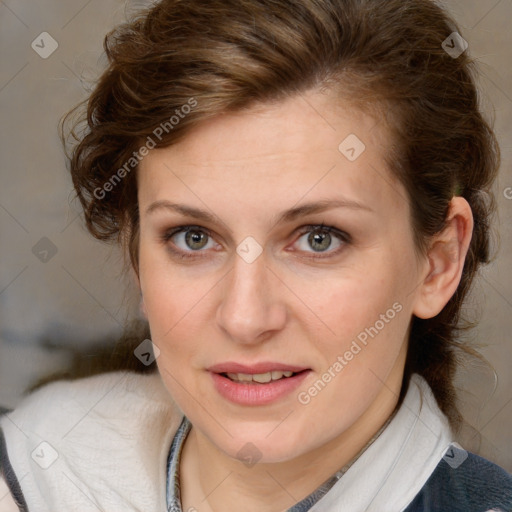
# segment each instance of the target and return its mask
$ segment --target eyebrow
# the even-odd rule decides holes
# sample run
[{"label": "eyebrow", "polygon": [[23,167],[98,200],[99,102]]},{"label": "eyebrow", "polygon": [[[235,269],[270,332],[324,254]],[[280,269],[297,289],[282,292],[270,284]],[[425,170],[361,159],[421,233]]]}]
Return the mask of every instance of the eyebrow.
[{"label": "eyebrow", "polygon": [[[275,223],[282,223],[291,222],[300,217],[317,213],[336,208],[346,208],[356,210],[367,211],[373,213],[375,212],[371,208],[356,201],[339,199],[335,200],[322,200],[315,202],[303,204],[305,205],[292,208],[281,213],[277,218]],[[146,210],[146,214],[151,214],[159,210],[171,210],[186,216],[205,222],[214,223],[218,218],[213,214],[205,210],[200,209],[182,204],[175,203],[165,200],[160,200],[151,204]]]}]

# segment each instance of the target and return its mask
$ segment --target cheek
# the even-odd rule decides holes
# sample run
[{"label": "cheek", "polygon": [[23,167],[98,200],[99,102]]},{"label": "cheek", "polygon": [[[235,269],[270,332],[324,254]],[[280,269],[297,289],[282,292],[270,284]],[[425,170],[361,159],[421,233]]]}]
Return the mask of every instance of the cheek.
[{"label": "cheek", "polygon": [[157,279],[147,282],[147,292],[144,297],[150,327],[154,343],[159,342],[166,346],[171,340],[178,338],[187,339],[194,338],[203,322],[203,309],[207,303],[206,297],[202,301],[200,290],[193,287],[181,286],[181,282],[174,280]]},{"label": "cheek", "polygon": [[175,374],[182,374],[189,361],[194,361],[204,348],[201,340],[212,338],[205,333],[205,329],[209,329],[212,324],[214,289],[214,276],[203,275],[197,279],[191,279],[190,274],[151,252],[141,248],[140,280],[143,293],[152,340],[161,351],[157,363],[162,370],[166,369]]},{"label": "cheek", "polygon": [[310,293],[307,302],[315,314],[313,322],[309,321],[303,328],[316,331],[313,335],[321,342],[330,359],[351,349],[352,344],[355,340],[361,348],[360,353],[355,345],[353,351],[358,353],[357,358],[360,364],[373,364],[376,360],[390,361],[397,355],[406,334],[410,320],[411,284],[414,280],[412,266],[398,255],[392,264],[390,258],[381,258],[351,271],[349,274],[325,281],[322,293]]},{"label": "cheek", "polygon": [[384,276],[380,271],[376,275],[365,270],[359,273],[353,272],[349,275],[342,275],[337,278],[326,278],[321,293],[316,292],[305,295],[305,290],[301,293],[310,308],[331,332],[331,334],[344,337],[348,334],[353,334],[352,330],[358,326],[364,328],[370,319],[374,323],[381,313],[385,313],[400,297],[399,287],[391,275]]},{"label": "cheek", "polygon": [[194,303],[197,303],[197,294],[192,286],[187,286],[169,263],[162,256],[155,253],[164,251],[154,251],[147,249],[142,241],[140,253],[140,284],[152,336],[155,343],[169,336],[179,327],[180,319],[186,319],[187,311],[192,311]]}]

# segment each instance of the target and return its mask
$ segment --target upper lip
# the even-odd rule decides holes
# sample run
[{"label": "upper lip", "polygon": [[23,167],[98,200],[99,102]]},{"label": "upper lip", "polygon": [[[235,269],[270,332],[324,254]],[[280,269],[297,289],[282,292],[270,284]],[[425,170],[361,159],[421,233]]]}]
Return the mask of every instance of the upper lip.
[{"label": "upper lip", "polygon": [[208,371],[216,373],[232,373],[255,374],[261,374],[273,371],[285,371],[300,372],[309,368],[276,362],[262,362],[251,365],[246,365],[234,362],[226,362],[224,363],[220,363],[207,368]]}]

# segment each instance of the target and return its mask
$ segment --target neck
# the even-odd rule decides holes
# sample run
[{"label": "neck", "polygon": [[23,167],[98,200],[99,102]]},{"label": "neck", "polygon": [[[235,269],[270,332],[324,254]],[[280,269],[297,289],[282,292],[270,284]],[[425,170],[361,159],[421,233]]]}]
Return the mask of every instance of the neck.
[{"label": "neck", "polygon": [[227,512],[238,511],[242,502],[244,510],[267,512],[276,512],[288,509],[309,495],[336,473],[352,463],[370,444],[391,418],[396,407],[401,383],[401,378],[394,378],[384,386],[379,394],[362,416],[347,430],[329,442],[312,451],[290,460],[277,463],[259,463],[249,467],[242,462],[227,455],[216,447],[210,440],[193,426],[184,444],[181,460],[181,495],[183,511],[194,510],[201,512]]}]

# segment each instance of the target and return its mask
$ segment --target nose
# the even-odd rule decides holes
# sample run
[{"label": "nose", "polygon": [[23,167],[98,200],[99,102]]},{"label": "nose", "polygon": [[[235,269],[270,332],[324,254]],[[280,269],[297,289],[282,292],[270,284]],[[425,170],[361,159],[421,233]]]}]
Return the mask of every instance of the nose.
[{"label": "nose", "polygon": [[269,267],[263,253],[253,263],[248,263],[236,254],[233,268],[223,281],[222,298],[217,309],[216,319],[219,326],[234,341],[244,344],[256,344],[266,340],[273,333],[282,330],[286,322],[287,314],[286,307],[280,292],[284,288],[281,282]]}]

